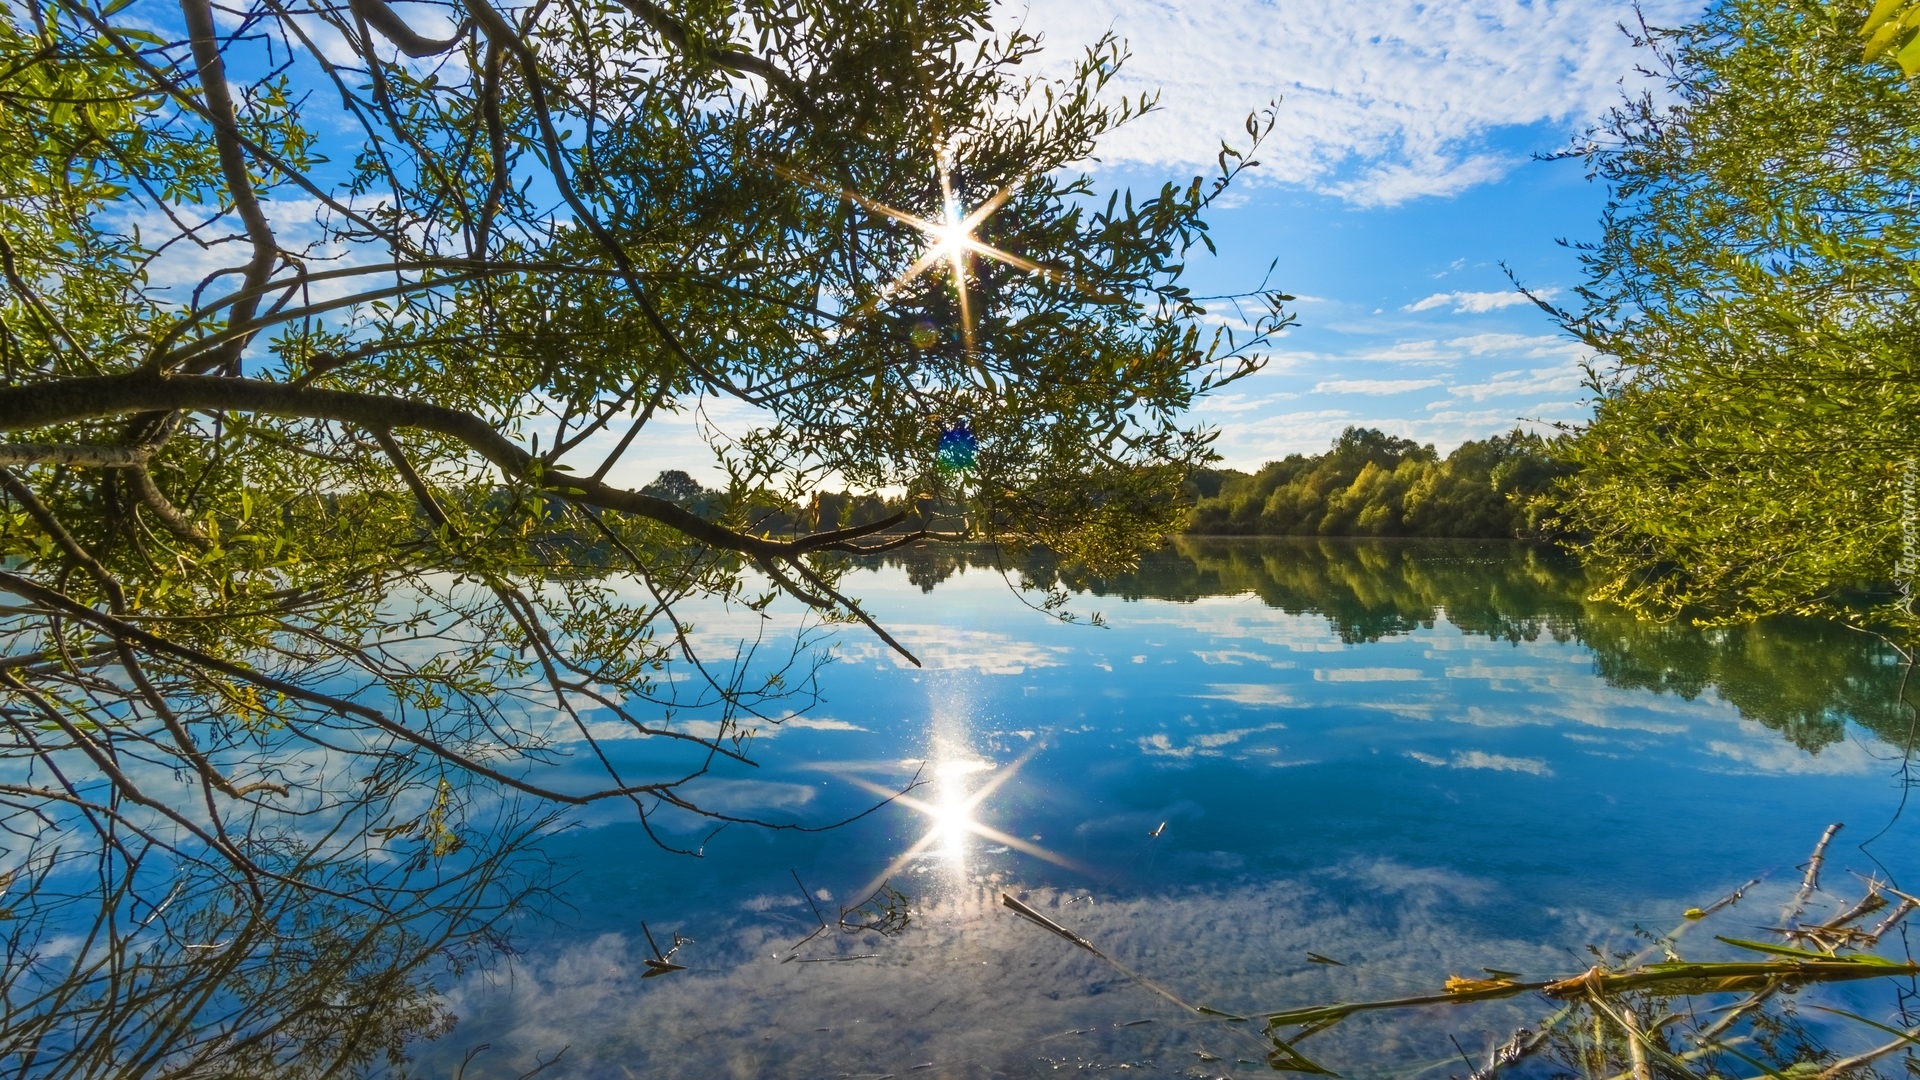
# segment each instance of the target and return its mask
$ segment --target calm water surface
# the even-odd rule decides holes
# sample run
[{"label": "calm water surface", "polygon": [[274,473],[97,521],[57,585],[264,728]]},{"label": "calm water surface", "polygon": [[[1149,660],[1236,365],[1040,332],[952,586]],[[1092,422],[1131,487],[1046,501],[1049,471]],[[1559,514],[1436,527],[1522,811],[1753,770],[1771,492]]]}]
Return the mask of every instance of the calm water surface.
[{"label": "calm water surface", "polygon": [[[759,769],[730,769],[705,786],[707,802],[732,812],[812,824],[857,812],[918,775],[926,782],[907,799],[823,834],[728,828],[696,860],[664,854],[635,822],[610,812],[553,837],[548,848],[568,873],[550,921],[528,921],[511,961],[454,989],[459,1027],[421,1062],[447,1071],[482,1041],[466,1076],[515,1075],[566,1047],[549,1076],[1018,1076],[1117,1071],[1150,1076],[1269,1075],[1258,1025],[1196,1020],[1152,989],[1241,1015],[1331,1001],[1434,992],[1449,975],[1491,967],[1538,977],[1577,973],[1593,961],[1585,947],[1633,949],[1636,926],[1666,932],[1684,911],[1759,877],[1731,928],[1769,926],[1822,828],[1843,821],[1826,880],[1848,892],[1851,872],[1920,876],[1914,827],[1897,817],[1912,713],[1896,705],[1902,668],[1872,637],[1824,624],[1786,621],[1722,632],[1642,625],[1584,601],[1576,571],[1559,557],[1507,544],[1186,541],[1123,581],[1080,582],[1076,610],[1102,613],[1108,626],[1060,625],[1024,605],[993,568],[925,555],[855,572],[849,587],[926,665],[914,670],[861,632],[841,633],[817,709],[755,738]],[[1456,1040],[1475,1055],[1550,1010],[1539,998],[1354,1019],[1302,1045],[1344,1075],[1464,1075]],[[1001,906],[1010,893],[1106,951],[1114,967]],[[664,950],[679,933],[681,972],[645,980],[643,921]],[[810,932],[885,883],[899,895],[847,918],[881,927]],[[624,764],[643,765],[654,748],[630,740]],[[668,839],[699,847],[707,831],[689,827]],[[716,615],[708,630],[722,637],[744,624]],[[1719,958],[1724,950],[1688,942],[1688,958]],[[1865,989],[1849,1001],[1886,1011]]]}]

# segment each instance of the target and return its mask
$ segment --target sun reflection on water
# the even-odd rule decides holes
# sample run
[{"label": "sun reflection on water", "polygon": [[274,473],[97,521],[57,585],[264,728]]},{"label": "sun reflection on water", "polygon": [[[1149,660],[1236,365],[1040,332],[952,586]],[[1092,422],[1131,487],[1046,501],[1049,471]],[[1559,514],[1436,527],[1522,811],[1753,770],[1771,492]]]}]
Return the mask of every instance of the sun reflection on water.
[{"label": "sun reflection on water", "polygon": [[939,855],[963,871],[969,836],[973,834],[973,802],[970,797],[969,778],[975,774],[995,770],[995,763],[985,760],[954,757],[937,762],[933,770],[934,798],[930,801],[931,835],[936,837],[934,845]]},{"label": "sun reflection on water", "polygon": [[971,727],[960,706],[964,695],[933,703],[928,758],[902,763],[919,769],[925,785],[906,794],[859,776],[845,775],[847,781],[917,812],[926,819],[926,832],[896,857],[861,891],[863,896],[923,858],[932,857],[949,887],[959,892],[970,884],[976,837],[1080,873],[1088,871],[1075,861],[980,820],[980,810],[987,800],[1019,774],[1024,766],[1046,745],[1043,739],[1036,739],[1012,762],[1001,764],[975,750]]}]

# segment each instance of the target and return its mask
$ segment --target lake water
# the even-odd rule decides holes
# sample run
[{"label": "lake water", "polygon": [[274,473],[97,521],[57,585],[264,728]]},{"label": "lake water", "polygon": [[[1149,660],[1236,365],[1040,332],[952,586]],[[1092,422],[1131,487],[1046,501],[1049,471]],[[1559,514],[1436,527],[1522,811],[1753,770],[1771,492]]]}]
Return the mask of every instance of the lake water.
[{"label": "lake water", "polygon": [[[1920,872],[1914,828],[1898,816],[1912,713],[1896,703],[1903,668],[1875,638],[1842,628],[1793,620],[1722,631],[1640,624],[1584,599],[1576,569],[1554,554],[1501,543],[1183,541],[1125,580],[1090,583],[1072,606],[1107,625],[1061,624],[1026,606],[988,562],[924,555],[853,572],[847,589],[926,663],[915,670],[858,628],[841,631],[817,709],[755,739],[760,768],[721,770],[701,791],[726,811],[813,824],[857,812],[918,775],[925,783],[904,800],[820,834],[730,828],[707,840],[701,860],[663,853],[635,822],[609,811],[552,837],[547,846],[565,875],[550,921],[528,920],[512,941],[516,956],[453,988],[455,1033],[421,1050],[425,1070],[450,1072],[479,1043],[466,1076],[514,1076],[566,1048],[549,1076],[788,1076],[1269,1075],[1260,1027],[1195,1016],[1168,997],[1243,1015],[1326,1002],[1436,992],[1448,976],[1490,968],[1539,977],[1578,973],[1593,962],[1587,948],[1633,950],[1636,928],[1667,932],[1685,911],[1761,877],[1719,933],[1752,936],[1774,921],[1820,831],[1840,821],[1825,881],[1858,894],[1851,874]],[[1357,1017],[1300,1045],[1342,1075],[1446,1076],[1551,1009],[1541,998]],[[1010,894],[1104,951],[1111,964],[1005,907]],[[679,933],[678,972],[646,979],[644,924],[663,951]],[[884,881],[900,895],[855,914],[836,922]],[[1884,986],[1847,999],[1885,1014]],[[633,765],[654,751],[638,741],[615,744]],[[1728,951],[1689,939],[1689,959]],[[706,829],[668,837],[698,847]]]}]

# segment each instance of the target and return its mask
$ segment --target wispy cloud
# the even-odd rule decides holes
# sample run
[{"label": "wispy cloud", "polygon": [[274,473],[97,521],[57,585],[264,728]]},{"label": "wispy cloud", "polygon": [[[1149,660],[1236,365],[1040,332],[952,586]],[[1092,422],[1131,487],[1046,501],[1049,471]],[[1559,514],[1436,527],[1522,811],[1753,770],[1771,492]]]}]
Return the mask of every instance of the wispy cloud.
[{"label": "wispy cloud", "polygon": [[1398,394],[1443,385],[1443,380],[1430,378],[1393,380],[1377,379],[1340,379],[1323,381],[1315,385],[1312,392],[1372,395],[1380,396]]},{"label": "wispy cloud", "polygon": [[[1452,291],[1432,294],[1402,309],[1411,312],[1419,312],[1450,306],[1453,312],[1478,314],[1533,302],[1527,296],[1515,291]],[[1558,291],[1553,289],[1540,289],[1534,294],[1542,299],[1551,299]]]},{"label": "wispy cloud", "polygon": [[[1570,363],[1554,367],[1502,372],[1483,382],[1449,387],[1449,394],[1477,402],[1496,397],[1538,397],[1545,394],[1564,395],[1578,392],[1583,385],[1584,373],[1577,364]],[[1442,407],[1440,403],[1429,408]]]},{"label": "wispy cloud", "polygon": [[[1424,196],[1444,196],[1502,177],[1525,157],[1495,144],[1501,130],[1540,125],[1577,126],[1620,97],[1620,79],[1633,79],[1634,52],[1618,25],[1634,17],[1628,0],[1560,0],[1554,3],[1487,3],[1483,0],[1389,0],[1365,5],[1339,0],[1220,0],[1206,4],[1169,4],[1159,0],[1030,0],[1003,6],[1000,21],[1042,31],[1055,46],[1055,64],[1109,30],[1128,41],[1133,56],[1117,78],[1121,92],[1160,91],[1161,110],[1121,129],[1100,145],[1101,161],[1109,165],[1198,166],[1212,162],[1222,139],[1244,143],[1247,112],[1280,99],[1277,128],[1260,156],[1264,178],[1306,185],[1364,206],[1391,205]],[[1685,0],[1646,0],[1647,19],[1669,25],[1695,13],[1699,4]]]},{"label": "wispy cloud", "polygon": [[1556,335],[1534,335],[1490,332],[1449,339],[1447,345],[1475,356],[1497,353],[1517,354],[1532,357],[1543,357],[1554,354],[1563,354],[1584,357],[1590,352],[1581,343]]}]

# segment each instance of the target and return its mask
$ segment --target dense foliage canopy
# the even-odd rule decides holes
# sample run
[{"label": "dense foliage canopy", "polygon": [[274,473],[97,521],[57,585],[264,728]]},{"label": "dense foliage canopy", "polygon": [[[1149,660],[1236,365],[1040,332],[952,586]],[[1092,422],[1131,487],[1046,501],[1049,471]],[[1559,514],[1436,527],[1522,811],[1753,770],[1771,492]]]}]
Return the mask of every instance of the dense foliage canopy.
[{"label": "dense foliage canopy", "polygon": [[1564,470],[1548,440],[1520,430],[1486,440],[1468,440],[1442,460],[1432,448],[1373,429],[1350,427],[1321,455],[1290,455],[1250,475],[1215,471],[1195,477],[1212,490],[1201,490],[1187,527],[1190,532],[1215,535],[1273,535],[1499,537],[1535,535],[1539,530],[1540,499]]},{"label": "dense foliage canopy", "polygon": [[[541,823],[541,808],[624,801],[666,847],[697,850],[700,776],[750,762],[749,728],[805,707],[811,652],[766,641],[703,655],[688,610],[757,612],[785,597],[829,620],[866,619],[835,577],[843,553],[941,535],[1046,545],[1091,565],[1117,566],[1179,518],[1179,482],[1207,453],[1208,436],[1180,418],[1195,395],[1256,368],[1261,334],[1286,323],[1277,293],[1253,339],[1203,333],[1180,275],[1208,204],[1247,161],[1223,147],[1218,177],[1103,199],[1072,166],[1147,102],[1102,98],[1122,51],[1105,40],[1043,77],[1030,36],[994,33],[976,0],[452,3],[58,0],[0,8],[0,594],[6,598],[0,666],[0,889],[7,892],[0,1048],[26,1072],[113,1075],[347,1070],[436,1022],[401,963],[470,946],[530,887],[491,859]],[[751,419],[712,436],[730,490],[707,507],[621,483],[619,462],[662,418],[722,402]],[[810,517],[798,534],[767,536],[748,511],[771,505],[799,521],[826,483],[928,496],[944,510],[906,535]],[[979,440],[970,472],[933,467],[941,430],[964,422]],[[642,776],[615,766],[609,739],[661,746]],[[278,929],[295,923],[362,936],[334,951]]]},{"label": "dense foliage canopy", "polygon": [[[1895,580],[1904,549],[1920,550],[1914,495],[1920,434],[1920,296],[1914,288],[1920,225],[1913,208],[1920,179],[1920,100],[1895,67],[1863,57],[1861,5],[1820,0],[1726,0],[1684,29],[1648,31],[1643,44],[1668,85],[1613,110],[1581,154],[1612,194],[1600,242],[1582,252],[1590,278],[1563,322],[1605,356],[1595,375],[1597,416],[1574,446],[1566,524],[1592,537],[1583,552],[1604,576],[1604,593],[1647,615],[1739,618],[1777,610],[1833,610],[1854,602],[1853,588]],[[1880,617],[1907,618],[1890,604]]]}]

